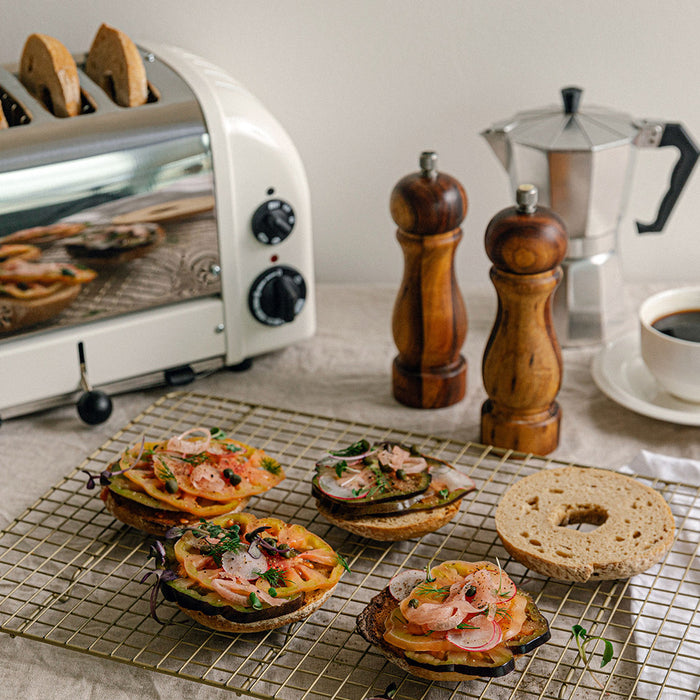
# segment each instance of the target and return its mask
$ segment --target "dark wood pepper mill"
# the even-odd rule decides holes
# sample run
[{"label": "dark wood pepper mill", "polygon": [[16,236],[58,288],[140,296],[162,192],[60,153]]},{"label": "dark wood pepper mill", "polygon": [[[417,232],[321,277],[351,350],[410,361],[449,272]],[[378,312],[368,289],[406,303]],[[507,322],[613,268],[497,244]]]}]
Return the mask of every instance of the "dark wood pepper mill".
[{"label": "dark wood pepper mill", "polygon": [[451,176],[437,172],[437,154],[427,150],[420,155],[420,172],[407,175],[398,182],[391,194],[390,206],[391,214],[398,227],[396,235],[404,253],[404,269],[402,283],[394,306],[392,323],[393,335],[399,353],[394,360],[392,374],[394,397],[404,405],[417,408],[441,408],[457,403],[465,396],[467,362],[460,352],[467,334],[467,313],[456,279],[454,264],[455,251],[462,237],[460,226],[467,212],[467,196],[461,184]]},{"label": "dark wood pepper mill", "polygon": [[567,235],[563,221],[552,210],[537,206],[537,188],[532,185],[521,185],[517,191],[517,206],[507,208],[496,214],[487,227],[485,235],[485,249],[493,265],[489,274],[498,294],[498,313],[483,355],[482,373],[485,391],[490,398],[483,403],[481,419],[481,442],[496,446],[541,455],[550,454],[558,445],[561,414],[556,398],[561,385],[562,369],[561,351],[552,323],[552,297],[562,275],[560,264],[564,258],[567,245]]}]

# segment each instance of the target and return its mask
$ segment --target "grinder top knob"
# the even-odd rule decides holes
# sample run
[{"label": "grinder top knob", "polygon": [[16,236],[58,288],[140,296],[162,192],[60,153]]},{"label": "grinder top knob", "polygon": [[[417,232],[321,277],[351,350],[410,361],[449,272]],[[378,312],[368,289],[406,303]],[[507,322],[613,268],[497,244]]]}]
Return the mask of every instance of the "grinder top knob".
[{"label": "grinder top knob", "polygon": [[398,227],[405,232],[422,236],[436,235],[458,228],[466,215],[468,203],[466,193],[461,185],[455,178],[437,171],[437,154],[433,151],[424,151],[419,158],[420,172],[407,175],[398,182],[392,191],[390,203],[391,215]]},{"label": "grinder top knob", "polygon": [[493,218],[488,227],[485,236],[485,248],[489,258],[497,268],[513,274],[528,275],[540,273],[554,268],[562,262],[566,254],[567,236],[563,223],[552,211],[543,208],[537,209],[538,190],[533,184],[519,185],[516,194],[516,206],[504,209]]}]

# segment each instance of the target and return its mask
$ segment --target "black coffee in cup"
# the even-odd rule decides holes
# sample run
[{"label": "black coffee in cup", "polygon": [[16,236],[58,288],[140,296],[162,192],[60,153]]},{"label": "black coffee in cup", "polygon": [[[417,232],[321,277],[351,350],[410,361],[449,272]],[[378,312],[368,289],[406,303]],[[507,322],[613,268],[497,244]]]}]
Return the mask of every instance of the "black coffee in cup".
[{"label": "black coffee in cup", "polygon": [[683,340],[700,343],[700,309],[691,309],[668,314],[659,318],[651,324],[654,329],[669,336]]}]

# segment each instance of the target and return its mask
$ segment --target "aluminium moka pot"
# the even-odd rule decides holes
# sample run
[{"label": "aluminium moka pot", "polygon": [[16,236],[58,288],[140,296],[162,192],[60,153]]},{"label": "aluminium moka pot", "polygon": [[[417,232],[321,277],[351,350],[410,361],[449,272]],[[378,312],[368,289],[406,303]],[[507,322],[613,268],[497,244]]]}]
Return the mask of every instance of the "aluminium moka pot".
[{"label": "aluminium moka pot", "polygon": [[561,90],[563,105],[520,112],[511,118],[497,123],[482,133],[508,173],[513,193],[523,181],[537,186],[541,204],[554,210],[565,222],[569,237],[566,258],[562,264],[563,278],[554,298],[554,323],[560,343],[565,346],[593,344],[604,341],[621,331],[626,321],[622,270],[617,250],[618,228],[626,206],[631,186],[636,148],[674,146],[681,154],[672,172],[668,190],[662,198],[656,219],[650,224],[637,223],[638,233],[661,232],[688,180],[700,152],[681,124],[635,120],[626,114],[599,107],[580,108],[582,89],[568,87]]}]

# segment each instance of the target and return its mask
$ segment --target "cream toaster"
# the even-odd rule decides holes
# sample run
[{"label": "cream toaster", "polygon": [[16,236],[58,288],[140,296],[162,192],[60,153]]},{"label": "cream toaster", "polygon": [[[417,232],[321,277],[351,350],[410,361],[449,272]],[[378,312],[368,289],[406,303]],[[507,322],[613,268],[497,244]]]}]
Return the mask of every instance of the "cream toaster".
[{"label": "cream toaster", "polygon": [[0,296],[0,419],[80,400],[88,390],[109,394],[159,383],[178,385],[219,367],[244,367],[257,355],[282,348],[314,334],[315,316],[310,197],[303,164],[289,136],[262,104],[230,75],[200,57],[174,47],[138,42],[148,79],[148,101],[139,107],[121,108],[83,71],[85,56],[75,55],[80,77],[82,112],[73,118],[57,118],[19,82],[16,66],[0,67],[0,97],[8,128],[0,129],[0,246],[17,238],[17,232],[30,232],[27,242],[41,249],[40,261],[94,266],[75,259],[68,238],[34,235],[76,225],[76,230],[149,225],[160,231],[159,244],[140,258],[94,265],[95,277],[69,302],[45,315],[24,316],[27,307]]}]

